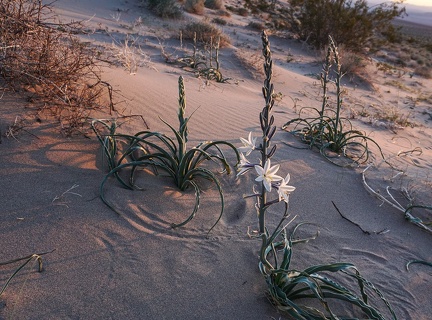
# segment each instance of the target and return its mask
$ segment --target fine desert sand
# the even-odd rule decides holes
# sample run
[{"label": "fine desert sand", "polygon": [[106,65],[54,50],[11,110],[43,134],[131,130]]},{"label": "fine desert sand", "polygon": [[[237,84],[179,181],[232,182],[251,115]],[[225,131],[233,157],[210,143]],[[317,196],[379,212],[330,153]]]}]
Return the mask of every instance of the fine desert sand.
[{"label": "fine desert sand", "polygon": [[[94,134],[63,137],[54,120],[48,117],[32,122],[16,137],[2,138],[0,146],[0,263],[34,253],[54,251],[43,256],[44,271],[39,273],[34,263],[16,276],[0,299],[0,319],[289,319],[271,304],[266,295],[266,284],[258,269],[259,239],[253,237],[258,226],[253,199],[242,197],[251,192],[255,177],[252,172],[242,176],[218,175],[225,194],[225,211],[219,224],[208,234],[220,211],[219,195],[214,185],[204,184],[199,211],[194,219],[183,227],[172,229],[170,224],[184,220],[194,206],[193,191],[180,192],[168,178],[156,176],[150,170],[140,174],[137,182],[144,190],[126,190],[112,178],[105,186],[106,196],[121,216],[111,210],[99,199],[99,187],[106,173],[100,146]],[[406,264],[412,260],[432,261],[431,233],[407,221],[400,210],[379,198],[365,187],[364,180],[380,195],[389,198],[386,188],[402,206],[408,205],[407,194],[420,204],[432,205],[432,80],[403,73],[379,71],[371,61],[367,69],[369,82],[346,76],[343,115],[350,118],[355,128],[364,132],[381,146],[384,154],[398,169],[390,168],[375,151],[370,163],[347,168],[331,164],[315,150],[294,148],[302,144],[287,131],[278,130],[273,141],[279,147],[272,162],[280,164],[280,171],[291,175],[290,184],[297,188],[290,196],[289,209],[292,217],[297,216],[288,229],[301,222],[314,223],[300,230],[299,236],[310,236],[319,231],[317,239],[294,247],[292,268],[301,270],[311,265],[349,261],[386,296],[400,319],[428,320],[432,312],[432,268],[414,263],[407,271]],[[172,134],[159,117],[177,126],[178,77],[184,77],[189,121],[189,146],[208,140],[225,140],[240,147],[240,137],[246,138],[250,132],[260,135],[259,114],[264,105],[262,94],[263,79],[260,31],[247,26],[253,18],[232,14],[222,31],[231,37],[231,44],[220,51],[221,73],[232,79],[225,83],[208,81],[165,61],[161,50],[174,57],[192,49],[190,41],[181,44],[176,34],[180,25],[204,17],[189,14],[182,21],[160,20],[134,1],[112,0],[58,0],[52,6],[63,21],[84,20],[91,33],[79,36],[107,51],[120,46],[128,34],[140,44],[133,73],[119,61],[117,66],[104,67],[103,78],[118,92],[116,109],[123,115],[142,115],[151,130]],[[274,87],[278,98],[273,109],[277,128],[296,116],[301,107],[320,105],[320,84],[316,77],[322,66],[316,54],[304,44],[281,33],[269,33],[274,65]],[[17,116],[31,118],[32,107],[23,94],[7,91],[1,97],[0,126],[2,134]],[[132,134],[145,128],[141,118],[131,118],[118,130]],[[16,269],[19,264],[0,266],[0,287]],[[281,213],[272,208],[268,223],[276,224]],[[352,316],[359,315],[350,307],[339,305],[336,309]],[[430,211],[419,211],[418,215],[430,222]],[[114,116],[101,112],[94,117],[109,118]],[[235,155],[227,151],[227,158],[234,164]],[[216,13],[206,8],[206,16],[213,18]],[[405,119],[404,126],[394,119]],[[341,217],[332,202],[347,219]]]}]

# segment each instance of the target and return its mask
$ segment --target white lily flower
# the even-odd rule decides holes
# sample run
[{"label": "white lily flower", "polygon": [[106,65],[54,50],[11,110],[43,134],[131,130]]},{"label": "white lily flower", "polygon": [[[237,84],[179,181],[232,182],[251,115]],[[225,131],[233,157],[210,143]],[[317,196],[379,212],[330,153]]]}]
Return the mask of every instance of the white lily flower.
[{"label": "white lily flower", "polygon": [[272,186],[272,182],[275,181],[279,181],[284,179],[280,176],[276,175],[276,173],[279,169],[280,165],[276,165],[272,167],[270,159],[268,159],[265,164],[264,168],[258,165],[253,166],[258,174],[258,177],[254,180],[257,181],[262,181],[266,190],[271,193]]},{"label": "white lily flower", "polygon": [[240,138],[241,142],[243,143],[243,147],[239,147],[238,150],[241,152],[245,153],[247,157],[256,147],[256,142],[257,138],[255,137],[254,139],[252,136],[252,132],[250,132],[247,140],[243,138]]},{"label": "white lily flower", "polygon": [[279,186],[277,187],[278,189],[279,200],[281,200],[283,199],[287,204],[289,200],[289,194],[295,190],[296,188],[292,186],[288,185],[290,178],[290,174],[288,173],[286,177],[281,181]]},{"label": "white lily flower", "polygon": [[240,165],[239,163],[238,167],[239,173],[238,171],[237,176],[243,175],[244,173],[248,171],[254,167],[247,159],[243,153],[240,153]]}]

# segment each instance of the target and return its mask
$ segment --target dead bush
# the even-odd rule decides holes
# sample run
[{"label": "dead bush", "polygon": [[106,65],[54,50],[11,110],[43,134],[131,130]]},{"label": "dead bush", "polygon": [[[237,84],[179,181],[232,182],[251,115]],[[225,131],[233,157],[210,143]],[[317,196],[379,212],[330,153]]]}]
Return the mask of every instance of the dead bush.
[{"label": "dead bush", "polygon": [[210,23],[201,21],[202,22],[193,22],[186,25],[182,30],[183,38],[193,40],[196,33],[197,42],[198,41],[202,43],[207,44],[213,41],[220,39],[220,48],[225,47],[229,45],[230,41],[229,37],[225,34],[218,28]]},{"label": "dead bush", "polygon": [[80,130],[86,119],[93,110],[100,107],[99,102],[104,90],[109,85],[101,80],[98,58],[98,52],[90,46],[79,41],[73,34],[82,31],[82,26],[78,23],[65,24],[43,21],[51,11],[49,5],[43,5],[37,0],[0,0],[0,75],[10,87],[16,90],[27,90],[31,95],[31,99],[37,105],[51,111],[59,119],[63,131],[67,134],[71,134],[76,130]]},{"label": "dead bush", "polygon": [[185,11],[196,14],[200,15],[204,14],[204,8],[205,8],[204,4],[204,0],[186,0],[184,6]]},{"label": "dead bush", "polygon": [[419,66],[415,68],[414,73],[415,74],[426,79],[432,79],[432,69],[431,67]]}]

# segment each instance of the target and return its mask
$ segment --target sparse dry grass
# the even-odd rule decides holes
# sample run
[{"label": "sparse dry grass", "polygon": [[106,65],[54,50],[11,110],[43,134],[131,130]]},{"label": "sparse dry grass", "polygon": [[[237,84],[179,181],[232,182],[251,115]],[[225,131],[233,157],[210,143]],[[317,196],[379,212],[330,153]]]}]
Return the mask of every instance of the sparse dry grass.
[{"label": "sparse dry grass", "polygon": [[418,76],[429,80],[432,76],[432,35],[432,29],[431,27],[419,25],[404,21],[398,21],[394,23],[396,26],[401,28],[399,36],[394,43],[389,44],[385,46],[380,46],[380,50],[375,53],[377,57],[383,60],[381,67],[382,69],[387,63],[387,66],[391,65],[387,70],[396,69],[402,70],[401,75],[409,73],[413,76]]},{"label": "sparse dry grass", "polygon": [[122,41],[118,41],[113,38],[112,46],[108,48],[109,58],[114,64],[122,66],[125,70],[131,74],[136,74],[139,68],[145,66],[150,67],[151,63],[151,59],[147,53],[143,51],[140,45],[138,37],[134,37],[130,35],[126,35],[126,36]]}]

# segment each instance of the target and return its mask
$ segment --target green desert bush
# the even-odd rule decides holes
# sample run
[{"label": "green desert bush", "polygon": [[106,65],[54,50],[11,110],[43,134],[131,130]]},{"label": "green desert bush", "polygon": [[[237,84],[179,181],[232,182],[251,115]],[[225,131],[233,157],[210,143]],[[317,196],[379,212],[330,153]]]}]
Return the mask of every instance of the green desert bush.
[{"label": "green desert bush", "polygon": [[[272,165],[270,161],[276,151],[276,145],[272,146],[271,141],[276,131],[272,112],[274,91],[272,80],[272,64],[270,48],[267,36],[263,31],[262,40],[263,44],[264,66],[266,77],[263,88],[263,93],[265,105],[259,116],[262,140],[258,144],[251,132],[248,139],[241,139],[243,146],[239,150],[242,158],[238,175],[242,175],[249,171],[256,171],[258,186],[253,188],[252,194],[245,197],[256,199],[256,206],[259,228],[258,235],[261,239],[261,248],[259,252],[259,269],[266,281],[271,302],[280,309],[296,319],[348,319],[347,317],[336,315],[333,307],[336,302],[349,304],[353,307],[357,307],[362,314],[361,318],[385,320],[384,316],[375,305],[375,300],[383,302],[391,315],[392,320],[397,318],[389,303],[378,289],[361,275],[355,266],[350,263],[339,262],[331,264],[322,264],[314,265],[303,270],[291,269],[291,264],[294,244],[311,240],[317,236],[308,239],[294,240],[298,228],[307,224],[298,224],[289,235],[286,228],[292,220],[287,222],[289,216],[288,205],[290,193],[294,191],[295,187],[288,185],[290,178],[289,174],[284,178],[278,175],[279,165]],[[273,229],[266,221],[267,210],[282,201],[285,208],[279,223]],[[261,155],[259,162],[255,163],[248,162],[246,156],[257,150]],[[354,281],[358,289],[352,289],[338,280],[340,276]],[[273,190],[277,191],[277,195],[271,195]]]},{"label": "green desert bush", "polygon": [[165,18],[177,19],[182,17],[183,13],[181,9],[176,0],[148,0],[147,3],[148,8],[155,14],[160,17]]},{"label": "green desert bush", "polygon": [[[374,144],[384,159],[384,156],[379,146],[374,140],[367,136],[361,131],[353,129],[352,125],[349,119],[342,117],[341,113],[343,104],[343,92],[341,82],[343,75],[342,68],[337,47],[331,37],[329,37],[329,46],[327,52],[326,59],[320,77],[322,89],[323,90],[321,108],[307,107],[303,107],[299,112],[299,117],[291,120],[284,124],[282,128],[299,137],[304,143],[308,144],[310,148],[317,147],[322,155],[328,160],[334,164],[343,165],[341,161],[350,160],[357,164],[367,162],[370,156],[370,144]],[[336,102],[335,108],[331,108],[329,104],[330,97],[328,94],[329,85],[334,83],[336,90],[335,98]],[[335,74],[332,81],[331,71]],[[309,116],[310,111],[313,115]]]},{"label": "green desert bush", "polygon": [[42,108],[49,111],[58,118],[64,134],[71,134],[76,130],[80,130],[93,110],[100,107],[100,99],[107,84],[101,80],[99,53],[96,49],[87,44],[81,43],[74,34],[83,32],[83,26],[79,23],[70,23],[66,24],[47,22],[48,18],[52,19],[50,13],[53,9],[48,5],[43,5],[39,0],[0,0],[0,76],[6,84],[17,90],[26,90],[30,95],[29,99]]},{"label": "green desert bush", "polygon": [[377,34],[384,34],[388,37],[393,34],[395,34],[395,30],[391,22],[394,18],[402,16],[405,12],[405,8],[400,7],[403,1],[386,2],[370,7],[366,0],[340,0],[336,1],[332,0],[290,0],[291,8],[287,17],[293,29],[301,38],[317,48],[322,48],[328,43],[328,36],[330,33],[337,43],[345,45],[349,49],[355,51],[360,51],[364,49],[369,40]]},{"label": "green desert bush", "polygon": [[184,6],[185,11],[196,14],[200,15],[204,14],[204,8],[205,8],[204,4],[204,0],[186,0]]},{"label": "green desert bush", "polygon": [[[221,203],[221,211],[217,220],[210,230],[219,222],[224,210],[224,197],[222,187],[216,175],[209,169],[203,166],[204,161],[212,161],[222,165],[222,172],[229,174],[231,170],[222,148],[226,147],[234,152],[239,163],[239,154],[236,148],[231,143],[224,141],[205,141],[192,148],[188,148],[188,123],[190,118],[185,117],[186,102],[183,78],[179,77],[179,100],[178,115],[179,125],[178,130],[161,119],[167,125],[174,135],[174,139],[163,133],[144,130],[133,135],[117,134],[115,124],[100,120],[94,120],[92,126],[101,144],[107,158],[110,171],[105,177],[101,184],[100,191],[102,200],[108,207],[117,212],[106,199],[104,193],[104,187],[108,179],[113,175],[125,187],[129,189],[139,188],[134,181],[135,174],[138,168],[152,167],[156,173],[162,171],[173,179],[176,186],[182,191],[191,188],[195,191],[195,205],[191,214],[182,222],[171,226],[176,227],[182,226],[189,222],[195,215],[199,208],[201,191],[199,184],[200,179],[209,180],[215,184],[219,192]],[[126,169],[130,169],[129,181],[125,181],[118,173]],[[106,130],[109,132],[105,134],[101,131]]]}]

